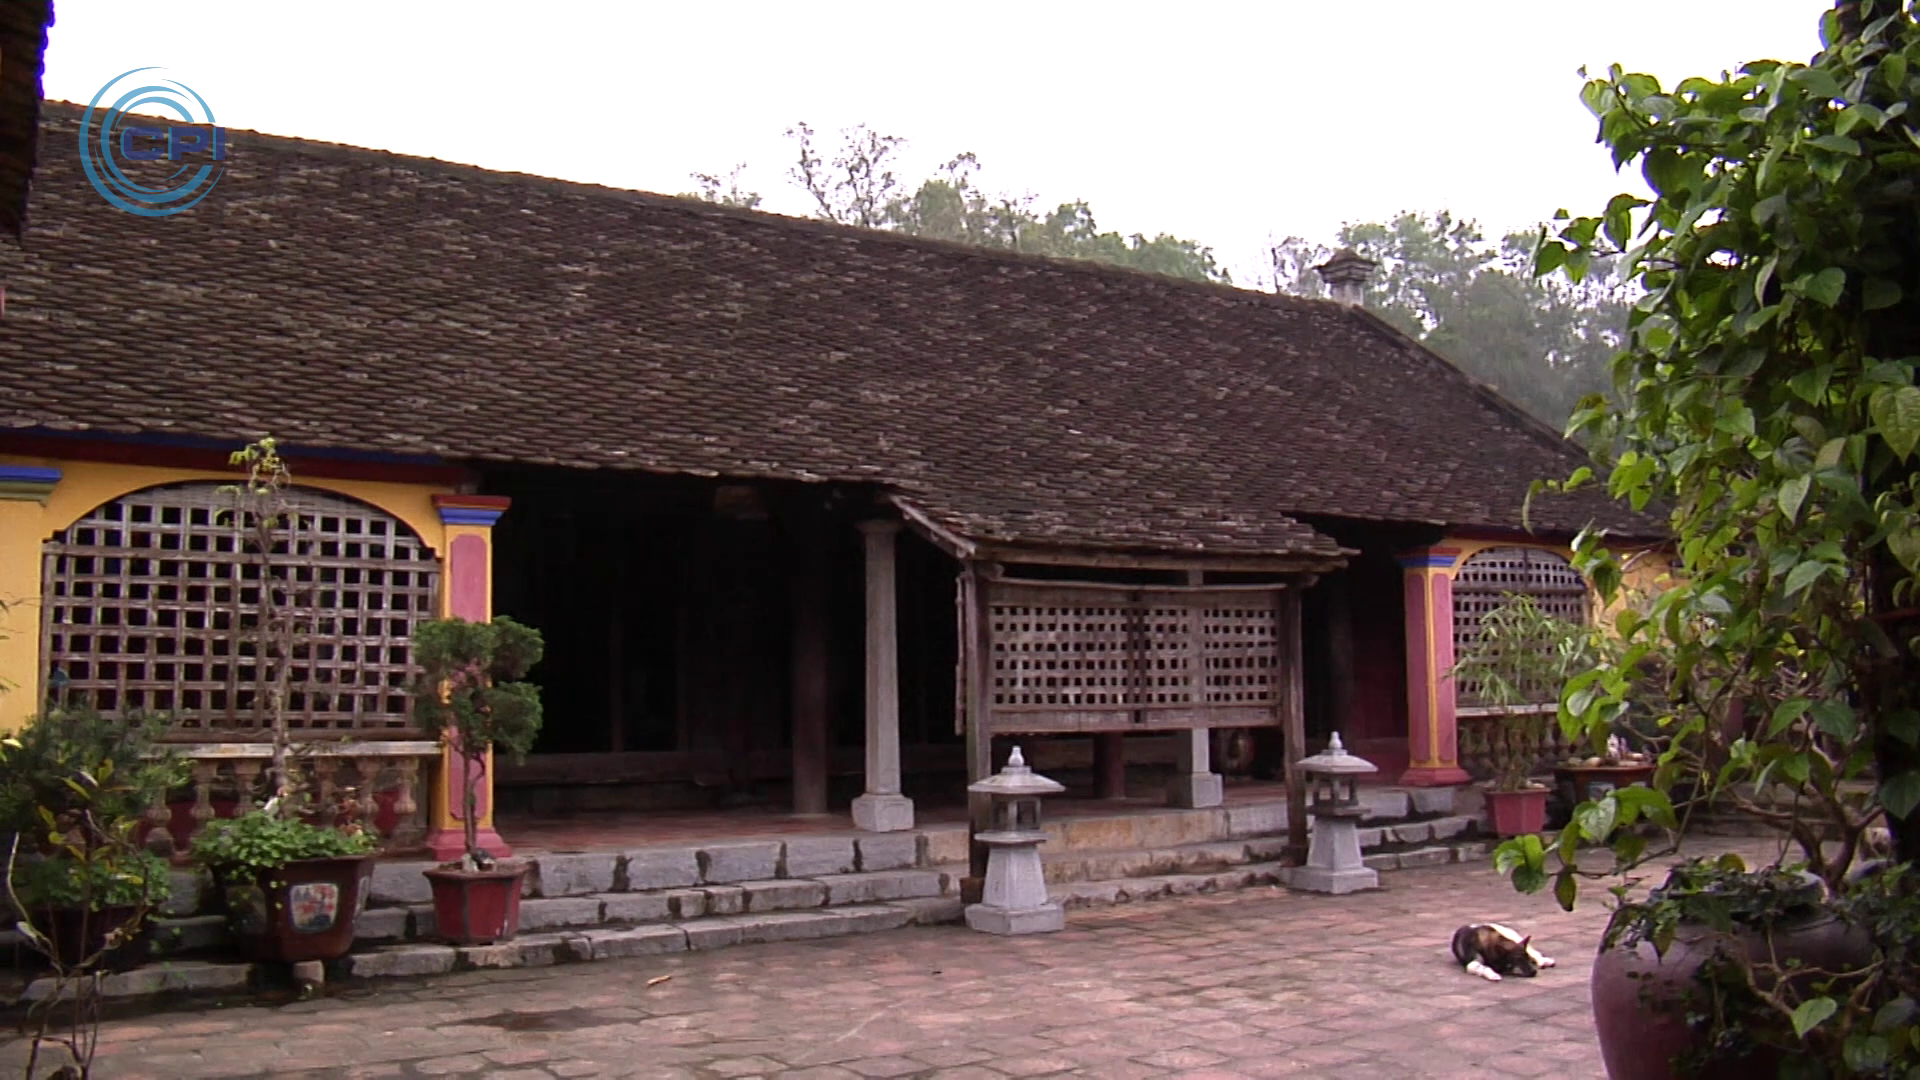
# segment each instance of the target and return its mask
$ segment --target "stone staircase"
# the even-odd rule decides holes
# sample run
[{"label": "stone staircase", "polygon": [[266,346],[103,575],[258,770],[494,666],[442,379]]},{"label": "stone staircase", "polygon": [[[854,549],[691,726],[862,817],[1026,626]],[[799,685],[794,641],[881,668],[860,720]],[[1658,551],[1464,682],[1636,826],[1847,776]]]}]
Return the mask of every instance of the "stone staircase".
[{"label": "stone staircase", "polygon": [[[743,839],[608,851],[543,853],[531,856],[518,936],[506,943],[458,948],[434,943],[433,909],[423,861],[378,863],[354,952],[330,968],[333,979],[431,975],[482,968],[534,966],[707,949],[745,943],[813,939],[960,920],[963,911],[958,891],[966,860],[966,826],[942,823],[903,833]],[[1132,807],[1057,816],[1048,823],[1042,863],[1052,897],[1072,909],[1275,884],[1285,856],[1288,811],[1283,801],[1259,801],[1201,810]],[[1368,864],[1382,871],[1484,858],[1475,812],[1456,813],[1452,790],[1363,789],[1362,847]],[[154,940],[159,962],[106,980],[109,994],[118,997],[185,991],[232,991],[259,984],[266,973],[217,960],[227,936],[222,916],[203,911],[197,879],[183,873]]]}]

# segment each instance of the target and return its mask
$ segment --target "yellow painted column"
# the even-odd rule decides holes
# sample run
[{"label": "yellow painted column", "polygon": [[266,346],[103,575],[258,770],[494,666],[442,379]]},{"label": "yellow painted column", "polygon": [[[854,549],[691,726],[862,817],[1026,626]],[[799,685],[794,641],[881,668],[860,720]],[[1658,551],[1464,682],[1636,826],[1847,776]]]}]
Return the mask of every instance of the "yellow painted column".
[{"label": "yellow painted column", "polygon": [[[441,614],[473,622],[486,622],[492,618],[492,528],[511,503],[507,498],[469,495],[437,495],[433,497],[445,530]],[[435,772],[427,846],[435,859],[452,860],[464,855],[464,778],[467,761],[450,745],[442,748],[440,768]],[[497,859],[511,856],[511,850],[493,826],[493,762],[491,753],[480,768],[482,774],[476,795],[476,815],[480,848]]]},{"label": "yellow painted column", "polygon": [[1449,673],[1454,664],[1452,578],[1461,553],[1458,547],[1429,547],[1406,553],[1400,558],[1404,580],[1410,766],[1399,783],[1412,786],[1438,786],[1468,783],[1471,778],[1459,765],[1454,685]]},{"label": "yellow painted column", "polygon": [[16,731],[39,712],[43,696],[43,667],[41,656],[42,551],[46,535],[46,502],[63,475],[60,469],[49,466],[0,464],[0,605],[0,699],[0,732]]}]

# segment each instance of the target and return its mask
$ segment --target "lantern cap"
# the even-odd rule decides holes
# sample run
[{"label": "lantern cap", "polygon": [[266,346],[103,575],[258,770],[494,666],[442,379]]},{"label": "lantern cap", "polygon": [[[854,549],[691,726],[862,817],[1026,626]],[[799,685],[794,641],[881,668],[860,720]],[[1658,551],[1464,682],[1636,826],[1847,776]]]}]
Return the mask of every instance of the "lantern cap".
[{"label": "lantern cap", "polygon": [[1035,796],[1058,793],[1066,790],[1063,784],[1034,773],[1026,763],[1018,746],[1012,749],[1008,761],[999,773],[969,785],[970,792],[1002,797]]},{"label": "lantern cap", "polygon": [[1364,759],[1347,753],[1339,735],[1335,731],[1326,750],[1299,761],[1299,768],[1306,773],[1326,775],[1358,775],[1378,772],[1377,767]]}]

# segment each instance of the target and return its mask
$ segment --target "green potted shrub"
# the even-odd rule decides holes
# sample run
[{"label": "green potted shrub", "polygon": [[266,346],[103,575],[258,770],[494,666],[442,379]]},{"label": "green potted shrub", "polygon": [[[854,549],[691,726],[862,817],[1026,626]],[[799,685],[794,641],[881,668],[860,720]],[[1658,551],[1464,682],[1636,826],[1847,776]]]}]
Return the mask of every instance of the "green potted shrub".
[{"label": "green potted shrub", "polygon": [[1529,595],[1511,594],[1482,617],[1477,634],[1450,672],[1463,698],[1485,705],[1492,720],[1488,746],[1494,765],[1494,776],[1485,794],[1491,827],[1498,835],[1510,837],[1538,832],[1545,824],[1549,788],[1532,780],[1562,686],[1569,677],[1595,662],[1593,635],[1586,626],[1557,617],[1541,609]]},{"label": "green potted shrub", "polygon": [[138,965],[146,956],[149,916],[171,895],[168,864],[140,848],[139,835],[146,810],[184,780],[184,766],[159,744],[165,720],[143,715],[110,718],[83,706],[47,710],[10,741],[0,765],[0,827],[8,836],[13,859],[7,881],[16,913],[45,938],[39,945],[56,965],[78,970],[99,966],[122,970]]},{"label": "green potted shrub", "polygon": [[425,872],[432,885],[438,935],[456,944],[485,943],[508,939],[517,931],[525,865],[498,865],[478,843],[477,789],[489,753],[497,749],[522,757],[530,750],[542,724],[542,708],[537,685],[520,681],[541,658],[544,643],[539,632],[505,616],[485,624],[451,618],[429,622],[415,629],[412,655],[421,669],[414,686],[414,717],[423,728],[440,736],[466,760],[462,789],[465,853],[461,859]]},{"label": "green potted shrub", "polygon": [[290,963],[334,959],[349,952],[354,940],[354,925],[368,898],[376,840],[356,822],[342,826],[308,823],[290,800],[274,799],[264,807],[208,823],[192,845],[193,859],[208,869],[226,909],[229,927],[239,952],[248,959]]}]

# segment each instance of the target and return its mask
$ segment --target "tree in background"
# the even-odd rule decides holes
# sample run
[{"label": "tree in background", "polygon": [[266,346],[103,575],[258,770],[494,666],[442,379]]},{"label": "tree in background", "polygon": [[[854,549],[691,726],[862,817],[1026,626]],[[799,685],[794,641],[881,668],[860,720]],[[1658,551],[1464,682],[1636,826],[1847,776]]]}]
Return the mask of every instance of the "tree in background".
[{"label": "tree in background", "polygon": [[1632,296],[1610,260],[1598,262],[1581,282],[1536,277],[1529,269],[1537,232],[1512,232],[1496,243],[1488,241],[1477,224],[1442,211],[1431,214],[1402,213],[1390,222],[1347,224],[1331,246],[1289,236],[1272,248],[1275,283],[1279,291],[1311,297],[1326,294],[1314,268],[1340,247],[1352,247],[1381,263],[1365,301],[1369,309],[1558,430],[1582,398],[1605,389],[1609,361],[1623,345]]},{"label": "tree in background", "polygon": [[[859,125],[845,130],[838,150],[820,149],[814,129],[802,121],[786,133],[797,145],[797,156],[788,176],[814,199],[816,216],[825,220],[996,249],[1099,262],[1196,281],[1230,283],[1229,273],[1217,263],[1211,247],[1163,233],[1153,237],[1100,230],[1090,206],[1084,201],[1066,202],[1045,215],[1035,210],[1033,195],[990,194],[976,182],[980,162],[972,152],[962,152],[915,186],[901,180],[892,167],[907,140]],[[691,174],[699,189],[684,196],[724,205],[752,208],[761,202],[760,194],[739,188],[740,165],[728,175]]]}]

